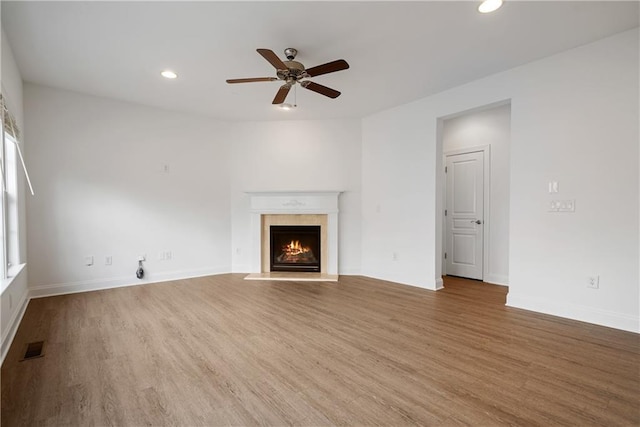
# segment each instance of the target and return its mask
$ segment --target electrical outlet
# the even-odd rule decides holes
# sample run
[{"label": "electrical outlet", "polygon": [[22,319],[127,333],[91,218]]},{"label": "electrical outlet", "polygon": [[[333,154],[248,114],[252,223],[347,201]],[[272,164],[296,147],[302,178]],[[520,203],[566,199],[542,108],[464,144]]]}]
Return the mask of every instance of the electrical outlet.
[{"label": "electrical outlet", "polygon": [[170,251],[165,251],[165,259],[167,260],[171,260],[172,258],[172,252]]},{"label": "electrical outlet", "polygon": [[92,266],[94,262],[93,256],[85,256],[84,259],[84,265],[87,266]]},{"label": "electrical outlet", "polygon": [[590,288],[595,289],[599,289],[599,276],[591,276],[587,278],[587,287]]},{"label": "electrical outlet", "polygon": [[105,256],[105,265],[108,266],[112,265],[112,256]]},{"label": "electrical outlet", "polygon": [[393,252],[392,255],[392,260],[394,261],[398,261],[398,254],[397,252]]}]

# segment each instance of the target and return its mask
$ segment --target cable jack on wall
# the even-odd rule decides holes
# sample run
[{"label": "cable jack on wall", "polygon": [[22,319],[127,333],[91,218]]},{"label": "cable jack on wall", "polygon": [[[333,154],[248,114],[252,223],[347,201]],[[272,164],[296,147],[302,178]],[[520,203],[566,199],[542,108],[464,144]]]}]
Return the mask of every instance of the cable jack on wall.
[{"label": "cable jack on wall", "polygon": [[143,265],[144,257],[140,257],[138,260],[138,268],[136,271],[136,277],[139,279],[143,279],[144,275],[144,270]]}]

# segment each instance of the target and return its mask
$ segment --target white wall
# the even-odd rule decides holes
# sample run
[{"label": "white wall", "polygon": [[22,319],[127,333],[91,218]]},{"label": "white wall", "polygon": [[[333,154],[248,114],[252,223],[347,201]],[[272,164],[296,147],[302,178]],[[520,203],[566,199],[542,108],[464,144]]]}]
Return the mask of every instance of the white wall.
[{"label": "white wall", "polygon": [[[29,270],[32,295],[40,295],[140,283],[134,276],[137,255],[146,254],[148,260],[145,264],[149,282],[198,274],[248,271],[250,242],[248,200],[244,191],[291,190],[343,190],[340,200],[339,270],[343,275],[360,273],[360,243],[361,122],[352,120],[223,123],[35,85],[27,84],[26,89],[27,128],[34,183],[39,195],[30,202],[28,216],[30,227]],[[158,253],[170,250],[173,255],[172,261],[158,261]],[[94,256],[94,266],[83,266],[86,255]],[[162,163],[169,163],[170,174],[160,173]],[[113,266],[104,265],[105,256],[113,256]]]},{"label": "white wall", "polygon": [[[374,115],[363,120],[363,274],[434,289],[441,274],[442,195],[440,189],[442,174],[438,119],[459,112],[511,99],[511,167],[509,263],[509,305],[639,332],[638,217],[639,213],[638,162],[638,28]],[[576,200],[577,211],[572,214],[548,214],[547,181],[559,180],[561,191],[556,197]],[[586,288],[586,277],[600,274],[600,290]],[[398,261],[393,261],[390,253],[399,250]]]},{"label": "white wall", "polygon": [[361,189],[361,120],[324,120],[319,121],[287,121],[234,123],[231,129],[231,170],[232,250],[233,256],[232,267],[234,272],[249,272],[251,263],[250,256],[251,239],[250,234],[249,199],[245,191],[344,191],[339,200],[339,274],[359,274],[361,261],[360,199]]},{"label": "white wall", "polygon": [[[3,361],[21,317],[26,307],[28,291],[27,286],[28,282],[26,270],[21,268],[20,272],[3,284],[4,290],[0,297],[0,319],[1,343],[0,356]],[[11,47],[6,36],[2,30],[1,47],[1,72],[0,76],[2,91],[9,109],[14,116],[20,129],[24,132],[23,107],[23,85],[21,75],[15,61]],[[19,240],[19,259],[22,264],[26,261],[27,246],[26,229],[25,188],[24,175],[20,169],[18,183],[18,208]],[[24,149],[24,137],[20,142]]]},{"label": "white wall", "polygon": [[[512,107],[512,161],[510,281],[512,285],[507,304],[640,332],[639,315],[638,217],[639,213],[638,163],[639,135],[638,123],[639,63],[639,35],[636,29],[531,65],[522,77],[523,83]],[[576,214],[550,214],[547,208],[552,198],[576,200]],[[600,275],[600,290],[586,288],[587,276]],[[547,184],[551,179],[559,182],[561,192],[553,196],[548,194]]]},{"label": "white wall", "polygon": [[[229,187],[228,144],[226,140],[227,125],[208,118],[202,118],[34,85],[26,84],[25,89],[26,134],[33,183],[37,192],[36,197],[29,199],[27,216],[29,228],[28,264],[30,285],[34,295],[68,292],[224,272],[230,270]],[[136,280],[137,257],[147,254],[145,281]],[[172,252],[172,260],[159,260],[159,253],[166,251]],[[87,254],[94,257],[94,266],[84,266],[84,258]],[[162,173],[162,164],[169,164],[169,173]],[[105,256],[111,256],[113,265],[105,265]]]},{"label": "white wall", "polygon": [[435,143],[428,143],[430,136],[436,134],[436,120],[430,120],[417,103],[403,106],[363,119],[362,166],[362,274],[373,277],[433,289],[438,286],[435,276],[436,238],[434,202],[436,195],[435,167],[442,161],[436,161]]},{"label": "white wall", "polygon": [[444,152],[482,146],[490,146],[490,194],[484,196],[490,201],[489,230],[487,237],[489,241],[488,262],[488,271],[483,272],[485,282],[507,285],[509,276],[509,186],[510,178],[509,155],[511,106],[507,104],[501,106],[466,113],[443,121],[442,132],[442,143]]}]

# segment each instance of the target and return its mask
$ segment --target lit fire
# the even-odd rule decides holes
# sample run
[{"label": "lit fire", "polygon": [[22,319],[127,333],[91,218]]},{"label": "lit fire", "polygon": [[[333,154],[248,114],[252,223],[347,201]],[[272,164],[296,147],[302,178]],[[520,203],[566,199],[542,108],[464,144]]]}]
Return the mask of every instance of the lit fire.
[{"label": "lit fire", "polygon": [[306,263],[317,262],[317,258],[313,253],[312,248],[301,244],[299,240],[293,240],[288,244],[282,246],[282,253],[275,259],[279,262],[284,263]]},{"label": "lit fire", "polygon": [[312,250],[308,247],[306,247],[302,246],[298,240],[292,240],[288,245],[283,246],[283,251],[286,255],[293,256],[301,255],[309,252]]}]

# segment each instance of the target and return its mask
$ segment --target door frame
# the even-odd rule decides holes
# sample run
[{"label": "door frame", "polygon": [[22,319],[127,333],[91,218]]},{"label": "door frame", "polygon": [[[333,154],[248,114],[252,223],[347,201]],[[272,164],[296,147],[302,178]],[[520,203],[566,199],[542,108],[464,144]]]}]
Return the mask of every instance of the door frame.
[{"label": "door frame", "polygon": [[[447,161],[447,157],[457,155],[479,152],[483,152],[483,199],[483,227],[483,262],[482,281],[484,282],[489,270],[489,252],[490,246],[489,242],[490,230],[490,195],[491,167],[490,169],[491,151],[491,146],[490,145],[474,146],[451,150],[443,152],[442,164],[443,182],[443,205],[446,210],[446,203],[448,191],[447,186],[447,182],[445,169]],[[447,231],[446,222],[447,218],[444,214],[443,208],[442,223],[442,255],[441,259],[442,271],[446,276],[446,264],[444,254],[447,250]]]}]

